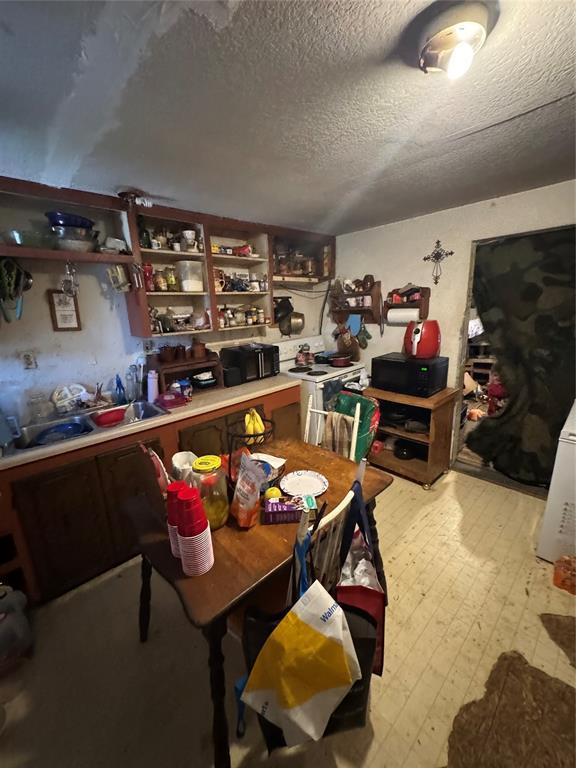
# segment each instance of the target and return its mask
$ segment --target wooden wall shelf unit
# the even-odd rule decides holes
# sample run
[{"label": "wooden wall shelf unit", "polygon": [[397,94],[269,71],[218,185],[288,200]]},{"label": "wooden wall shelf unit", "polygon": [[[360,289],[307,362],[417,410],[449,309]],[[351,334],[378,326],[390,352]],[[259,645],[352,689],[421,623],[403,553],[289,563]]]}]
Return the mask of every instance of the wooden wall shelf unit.
[{"label": "wooden wall shelf unit", "polygon": [[389,301],[390,297],[395,291],[390,291],[383,306],[384,308],[384,318],[387,319],[388,311],[391,309],[406,309],[417,308],[419,311],[419,317],[420,321],[428,319],[430,296],[431,290],[427,287],[421,287],[420,291],[422,298],[417,301],[411,301],[399,303]]},{"label": "wooden wall shelf unit", "polygon": [[44,261],[73,262],[76,264],[85,263],[101,263],[130,264],[135,260],[132,254],[117,254],[113,255],[108,253],[92,252],[83,252],[64,250],[43,249],[24,246],[13,246],[0,243],[0,257],[16,259],[36,259]]},{"label": "wooden wall shelf unit", "polygon": [[458,390],[450,388],[444,389],[428,398],[422,398],[374,388],[369,388],[363,391],[364,396],[376,398],[381,404],[392,403],[429,411],[430,423],[429,433],[414,433],[397,426],[381,425],[378,430],[381,440],[387,436],[394,436],[417,444],[423,456],[406,460],[396,457],[393,452],[385,449],[377,453],[370,453],[368,459],[374,465],[420,483],[427,490],[450,466],[450,456],[454,406]]},{"label": "wooden wall shelf unit", "polygon": [[313,285],[332,279],[335,274],[335,241],[331,236],[314,233],[298,233],[290,230],[270,236],[270,250],[273,257],[272,282],[277,285],[285,284],[302,285]]},{"label": "wooden wall shelf unit", "polygon": [[342,324],[346,323],[350,314],[358,314],[363,316],[365,323],[370,324],[375,324],[382,327],[383,310],[381,288],[381,281],[376,281],[371,289],[365,291],[346,294],[345,295],[347,301],[352,300],[356,301],[360,297],[370,297],[370,306],[350,306],[346,309],[338,308],[331,308],[331,315],[334,322]]},{"label": "wooden wall shelf unit", "polygon": [[[71,261],[78,264],[95,263],[141,264],[147,262],[169,264],[184,260],[198,261],[203,267],[204,290],[196,292],[148,292],[143,288],[133,287],[126,295],[131,335],[142,338],[151,338],[161,334],[152,333],[149,311],[157,296],[174,296],[173,306],[188,304],[198,310],[210,310],[213,333],[231,334],[247,328],[264,330],[271,322],[220,329],[218,325],[218,310],[223,301],[215,291],[214,268],[235,271],[234,267],[268,276],[268,291],[230,293],[225,296],[225,303],[235,305],[244,299],[265,310],[265,318],[273,318],[273,287],[290,280],[287,274],[274,281],[274,248],[280,243],[288,244],[315,260],[315,275],[293,277],[297,284],[313,284],[333,277],[335,260],[335,237],[331,235],[229,218],[157,205],[147,208],[135,205],[124,198],[50,186],[0,176],[0,230],[16,228],[34,228],[43,217],[46,210],[66,210],[96,220],[101,240],[106,236],[120,237],[129,244],[133,254],[85,253],[13,246],[0,244],[0,256],[51,261]],[[171,225],[172,231],[193,228],[203,236],[203,253],[140,247],[139,217],[152,226]],[[222,241],[251,242],[257,255],[253,257],[212,253],[212,245]],[[162,334],[163,338],[173,335],[187,335],[187,330],[171,334]],[[191,328],[189,334],[198,333]],[[26,216],[28,209],[33,216]]]},{"label": "wooden wall shelf unit", "polygon": [[222,367],[219,357],[216,353],[210,352],[205,359],[198,359],[192,358],[166,363],[161,362],[156,354],[148,357],[147,364],[147,370],[156,370],[158,374],[160,392],[163,393],[167,391],[171,383],[177,379],[187,377],[193,374],[211,370],[217,383],[211,389],[222,388],[224,385]]}]

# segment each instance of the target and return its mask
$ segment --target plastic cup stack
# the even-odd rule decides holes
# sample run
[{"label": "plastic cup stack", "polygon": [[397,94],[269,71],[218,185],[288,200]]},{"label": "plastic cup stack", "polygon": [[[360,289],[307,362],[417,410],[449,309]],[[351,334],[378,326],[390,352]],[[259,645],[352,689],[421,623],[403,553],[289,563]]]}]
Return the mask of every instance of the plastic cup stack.
[{"label": "plastic cup stack", "polygon": [[201,575],[209,571],[214,563],[214,559],[210,527],[202,503],[198,489],[186,487],[178,493],[179,516],[178,529],[178,541],[180,556],[184,573],[189,576]]},{"label": "plastic cup stack", "polygon": [[177,481],[170,483],[167,487],[167,525],[172,556],[180,558],[180,554],[178,536],[178,525],[180,517],[180,503],[178,499],[178,494],[182,491],[188,488],[187,484],[182,481]]}]

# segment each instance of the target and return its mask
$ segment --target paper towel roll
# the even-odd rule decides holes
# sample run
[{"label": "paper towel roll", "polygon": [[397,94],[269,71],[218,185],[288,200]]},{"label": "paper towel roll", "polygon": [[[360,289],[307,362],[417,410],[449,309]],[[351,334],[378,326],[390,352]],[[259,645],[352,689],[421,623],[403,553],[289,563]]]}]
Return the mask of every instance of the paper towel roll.
[{"label": "paper towel roll", "polygon": [[419,321],[419,308],[392,308],[388,310],[387,317],[387,322],[392,325],[405,324],[409,323],[411,321]]}]

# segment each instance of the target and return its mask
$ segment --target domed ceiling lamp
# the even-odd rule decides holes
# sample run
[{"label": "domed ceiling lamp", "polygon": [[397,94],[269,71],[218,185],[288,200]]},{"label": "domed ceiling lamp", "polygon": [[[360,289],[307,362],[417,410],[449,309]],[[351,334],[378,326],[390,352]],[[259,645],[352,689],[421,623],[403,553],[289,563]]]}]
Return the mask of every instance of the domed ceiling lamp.
[{"label": "domed ceiling lamp", "polygon": [[419,37],[419,68],[426,73],[433,71],[444,71],[450,79],[457,79],[466,73],[472,64],[475,55],[485,42],[489,26],[489,14],[487,6],[480,2],[462,2],[454,4],[441,4],[445,7],[426,23]]}]

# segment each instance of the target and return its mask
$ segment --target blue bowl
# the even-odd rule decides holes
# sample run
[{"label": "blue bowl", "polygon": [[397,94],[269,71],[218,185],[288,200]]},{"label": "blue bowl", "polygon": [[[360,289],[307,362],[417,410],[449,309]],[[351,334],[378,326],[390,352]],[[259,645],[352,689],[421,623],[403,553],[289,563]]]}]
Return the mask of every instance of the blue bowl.
[{"label": "blue bowl", "polygon": [[52,226],[62,226],[87,229],[91,229],[94,225],[94,221],[78,215],[54,211],[44,213]]}]

